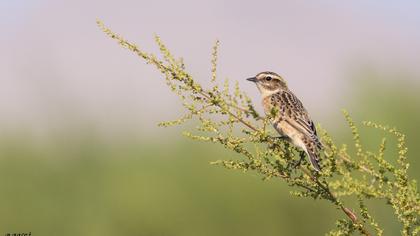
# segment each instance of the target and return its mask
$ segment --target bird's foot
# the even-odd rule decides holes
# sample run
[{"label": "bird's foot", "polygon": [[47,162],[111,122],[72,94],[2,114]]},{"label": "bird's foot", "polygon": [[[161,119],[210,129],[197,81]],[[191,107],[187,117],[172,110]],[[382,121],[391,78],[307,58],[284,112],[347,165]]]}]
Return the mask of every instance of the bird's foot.
[{"label": "bird's foot", "polygon": [[284,141],[288,141],[291,139],[287,136],[284,135],[282,136],[271,137],[275,140]]},{"label": "bird's foot", "polygon": [[300,154],[300,156],[299,160],[295,163],[293,163],[292,168],[295,169],[299,166],[300,166],[305,157],[305,155],[302,151]]},{"label": "bird's foot", "polygon": [[286,136],[277,136],[275,137],[271,137],[272,141],[274,141],[273,143],[268,146],[271,148],[279,147],[279,143],[278,145],[277,141],[287,141],[290,139]]}]

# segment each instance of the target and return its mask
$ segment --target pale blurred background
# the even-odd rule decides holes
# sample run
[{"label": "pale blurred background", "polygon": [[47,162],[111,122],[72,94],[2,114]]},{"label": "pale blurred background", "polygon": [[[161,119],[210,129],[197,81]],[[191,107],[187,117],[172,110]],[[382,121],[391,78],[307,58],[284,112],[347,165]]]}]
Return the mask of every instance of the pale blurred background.
[{"label": "pale blurred background", "polygon": [[[420,96],[420,1],[265,1],[253,2],[216,0],[212,1],[102,1],[0,0],[0,234],[31,231],[35,235],[321,235],[334,226],[334,220],[341,214],[325,202],[292,198],[288,193],[290,189],[279,181],[262,182],[256,173],[240,173],[208,165],[211,160],[228,159],[232,154],[219,147],[190,141],[180,135],[182,128],[161,129],[156,126],[157,122],[177,118],[182,110],[178,98],[169,92],[157,71],[104,35],[94,23],[99,18],[113,30],[148,51],[158,52],[152,37],[158,33],[175,55],[183,57],[190,72],[205,85],[210,78],[211,47],[216,39],[221,40],[218,77],[238,81],[259,105],[257,89],[243,79],[265,70],[277,71],[289,81],[289,85],[306,105],[315,121],[327,128],[339,142],[348,142],[351,138],[340,112],[341,108],[347,108],[357,121],[370,120],[395,126],[407,133],[412,177],[420,178],[419,144]],[[375,206],[375,213],[386,230],[384,235],[395,235],[400,232],[389,208]],[[369,147],[375,148],[379,142],[371,131],[363,141]]]}]

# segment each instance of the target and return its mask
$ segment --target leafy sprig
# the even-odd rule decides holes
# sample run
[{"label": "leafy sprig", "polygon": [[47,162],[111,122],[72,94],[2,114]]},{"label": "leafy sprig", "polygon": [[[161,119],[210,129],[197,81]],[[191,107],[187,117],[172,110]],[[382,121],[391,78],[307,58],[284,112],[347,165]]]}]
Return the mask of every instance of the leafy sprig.
[{"label": "leafy sprig", "polygon": [[[232,85],[227,79],[221,85],[217,78],[217,68],[219,41],[216,41],[212,51],[210,87],[206,88],[199,84],[187,71],[182,58],[174,57],[159,37],[154,37],[161,53],[162,59],[153,54],[142,51],[139,47],[113,32],[100,21],[96,21],[101,30],[125,48],[133,52],[150,64],[154,65],[164,76],[170,90],[178,95],[186,112],[179,119],[158,123],[163,127],[178,125],[193,120],[199,123],[195,132],[184,130],[183,135],[194,140],[218,144],[244,157],[239,159],[218,160],[211,163],[235,170],[258,172],[264,180],[279,178],[286,182],[292,189],[291,194],[295,196],[326,200],[344,213],[345,218],[338,220],[336,226],[328,235],[349,235],[355,232],[365,235],[372,235],[372,231],[381,236],[384,231],[369,210],[367,199],[379,199],[393,207],[396,218],[402,225],[401,235],[417,235],[420,230],[420,199],[416,181],[409,179],[407,171],[409,167],[404,135],[396,129],[371,122],[363,122],[364,126],[373,128],[394,136],[397,140],[397,165],[392,165],[388,160],[393,156],[386,156],[387,142],[384,136],[377,151],[365,150],[358,128],[348,113],[342,111],[351,131],[356,152],[354,156],[349,154],[347,145],[337,146],[327,131],[318,126],[319,133],[323,144],[322,172],[313,171],[305,158],[305,153],[291,145],[287,141],[277,138],[270,128],[270,115],[263,117],[256,111],[250,98],[241,90],[238,82]],[[357,210],[347,207],[344,202],[354,196],[358,206]]]}]

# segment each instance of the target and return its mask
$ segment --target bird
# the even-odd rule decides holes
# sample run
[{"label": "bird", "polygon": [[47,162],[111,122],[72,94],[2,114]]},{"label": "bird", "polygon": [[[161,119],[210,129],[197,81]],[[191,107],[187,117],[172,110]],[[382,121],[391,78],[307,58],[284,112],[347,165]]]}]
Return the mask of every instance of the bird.
[{"label": "bird", "polygon": [[318,136],[314,123],[302,103],[288,87],[286,82],[281,76],[276,73],[267,71],[256,74],[256,76],[247,79],[247,80],[255,83],[261,94],[263,107],[265,114],[271,116],[270,120],[276,131],[281,135],[280,138],[284,138],[290,142],[295,146],[302,149],[306,154],[311,164],[316,171],[321,171],[320,163],[320,157],[319,153],[322,148],[322,145]]}]

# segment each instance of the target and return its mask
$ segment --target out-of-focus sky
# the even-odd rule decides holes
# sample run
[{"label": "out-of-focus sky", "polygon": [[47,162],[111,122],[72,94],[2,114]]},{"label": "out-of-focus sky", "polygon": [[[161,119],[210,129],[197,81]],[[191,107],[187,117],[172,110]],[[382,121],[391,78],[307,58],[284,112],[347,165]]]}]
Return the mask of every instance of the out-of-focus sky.
[{"label": "out-of-focus sky", "polygon": [[204,82],[210,78],[210,55],[213,42],[218,38],[221,42],[218,73],[220,78],[227,78],[240,81],[240,85],[258,102],[258,91],[243,79],[265,70],[271,70],[283,75],[317,121],[322,123],[331,112],[336,112],[350,103],[349,74],[367,65],[385,74],[402,71],[418,81],[420,73],[420,2],[416,1],[232,1],[195,1],[191,0],[171,1],[102,1],[2,0],[0,4],[0,115],[1,129],[23,128],[42,133],[46,130],[69,126],[75,123],[89,121],[95,124],[99,129],[112,130],[137,129],[149,134],[156,132],[146,129],[158,121],[175,118],[179,113],[179,103],[166,88],[158,73],[152,68],[105,36],[96,26],[95,21],[98,17],[116,32],[135,42],[146,51],[157,51],[153,41],[154,34],[159,34],[176,55],[184,57],[188,69],[200,81]]}]

